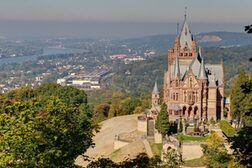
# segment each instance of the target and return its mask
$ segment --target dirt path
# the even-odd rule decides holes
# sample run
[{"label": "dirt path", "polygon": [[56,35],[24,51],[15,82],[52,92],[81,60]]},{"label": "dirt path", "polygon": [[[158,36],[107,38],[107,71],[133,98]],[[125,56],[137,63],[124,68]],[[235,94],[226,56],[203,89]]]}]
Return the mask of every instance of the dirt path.
[{"label": "dirt path", "polygon": [[[100,132],[97,133],[93,139],[95,144],[95,148],[89,148],[85,154],[86,155],[93,158],[98,158],[102,156],[109,156],[114,150],[113,148],[115,135],[127,132],[131,132],[137,129],[137,116],[139,115],[128,115],[126,116],[121,116],[112,118],[101,123],[101,127]],[[76,164],[81,166],[85,166],[86,164],[81,155],[76,160]]]}]

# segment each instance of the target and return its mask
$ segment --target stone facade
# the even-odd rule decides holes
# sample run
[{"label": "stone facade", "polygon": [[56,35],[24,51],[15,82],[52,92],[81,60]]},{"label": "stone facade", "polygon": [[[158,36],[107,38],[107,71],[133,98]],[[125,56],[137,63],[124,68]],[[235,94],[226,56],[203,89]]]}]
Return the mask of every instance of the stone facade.
[{"label": "stone facade", "polygon": [[181,116],[189,119],[193,119],[208,120],[211,118],[216,119],[222,119],[224,114],[223,115],[224,101],[224,69],[222,60],[219,64],[205,64],[204,58],[201,52],[201,48],[197,46],[196,42],[193,38],[188,25],[186,15],[180,34],[176,38],[173,47],[168,50],[168,71],[165,72],[164,77],[164,101],[168,107],[169,115],[174,118],[178,118]]}]

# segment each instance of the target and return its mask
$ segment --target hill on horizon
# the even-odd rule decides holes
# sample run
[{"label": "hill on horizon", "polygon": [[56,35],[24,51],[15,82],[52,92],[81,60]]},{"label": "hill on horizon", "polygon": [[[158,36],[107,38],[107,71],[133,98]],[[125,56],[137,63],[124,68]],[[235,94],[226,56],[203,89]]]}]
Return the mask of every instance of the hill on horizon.
[{"label": "hill on horizon", "polygon": [[[251,45],[252,43],[252,35],[241,32],[226,32],[221,31],[217,32],[209,32],[197,34],[193,36],[196,40],[197,44],[203,47],[215,47],[228,48],[238,46],[236,47]],[[168,34],[164,35],[160,34],[162,35],[155,35],[147,36],[136,38],[132,38],[117,40],[119,43],[127,45],[129,47],[142,46],[146,47],[153,48],[159,52],[157,53],[167,53],[168,48],[172,47],[173,44],[176,37],[176,35],[172,34]]]}]

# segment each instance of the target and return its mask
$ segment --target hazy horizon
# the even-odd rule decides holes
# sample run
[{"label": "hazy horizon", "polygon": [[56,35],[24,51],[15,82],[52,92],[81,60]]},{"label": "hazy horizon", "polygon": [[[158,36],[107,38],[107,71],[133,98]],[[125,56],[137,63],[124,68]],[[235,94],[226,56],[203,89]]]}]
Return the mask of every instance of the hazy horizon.
[{"label": "hazy horizon", "polygon": [[[167,34],[176,34],[177,23],[144,22],[79,22],[60,22],[38,21],[0,21],[0,36],[7,38],[13,39],[18,38],[24,39],[28,38],[55,38],[59,37],[74,38],[125,38],[140,37],[152,35]],[[237,32],[244,32],[244,24],[234,24],[228,23],[224,24],[216,23],[204,23],[200,22],[196,23],[190,23],[190,28],[193,34],[208,32],[218,31]]]},{"label": "hazy horizon", "polygon": [[119,0],[108,0],[104,1],[96,0],[45,0],[41,1],[37,0],[0,0],[0,35],[9,38],[58,37],[116,38],[120,38],[137,37],[160,34],[176,34],[176,26],[178,21],[181,25],[183,21],[185,6],[189,7],[187,10],[188,20],[192,33],[195,34],[202,32],[223,31],[242,32],[246,24],[251,24],[251,20],[252,12],[250,8],[252,5],[252,0],[246,0],[241,1],[233,0],[213,0],[209,1],[205,0],[195,0],[191,1],[183,0],[179,1],[163,0],[154,1],[152,0],[129,0],[125,1]]}]

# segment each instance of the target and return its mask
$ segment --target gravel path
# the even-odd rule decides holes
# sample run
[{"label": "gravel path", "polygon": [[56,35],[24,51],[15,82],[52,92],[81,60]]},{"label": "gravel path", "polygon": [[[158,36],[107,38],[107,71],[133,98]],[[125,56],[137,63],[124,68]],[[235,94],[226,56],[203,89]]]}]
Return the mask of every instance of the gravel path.
[{"label": "gravel path", "polygon": [[[114,150],[113,148],[115,135],[127,132],[131,132],[137,129],[137,116],[139,115],[128,115],[126,116],[121,116],[112,118],[101,123],[101,127],[100,132],[97,133],[93,139],[95,144],[95,148],[89,148],[85,154],[86,155],[93,158],[98,158],[102,156],[109,156]],[[81,166],[85,166],[87,163],[83,160],[82,156],[79,156],[76,160],[76,164]]]}]

